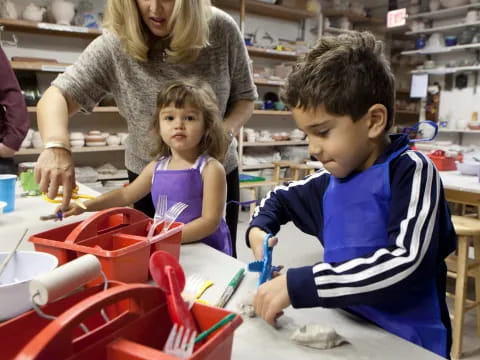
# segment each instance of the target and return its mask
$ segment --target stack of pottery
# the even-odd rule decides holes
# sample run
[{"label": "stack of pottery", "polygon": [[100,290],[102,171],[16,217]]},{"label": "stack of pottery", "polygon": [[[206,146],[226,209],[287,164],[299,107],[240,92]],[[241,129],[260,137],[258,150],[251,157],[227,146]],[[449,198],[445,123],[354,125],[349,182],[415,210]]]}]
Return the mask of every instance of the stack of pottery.
[{"label": "stack of pottery", "polygon": [[79,132],[72,132],[70,135],[70,143],[71,147],[83,147],[85,143],[85,137],[83,133]]},{"label": "stack of pottery", "polygon": [[91,130],[93,131],[89,131],[87,135],[85,136],[85,140],[86,146],[105,146],[106,144],[106,138],[101,132],[96,130]]}]

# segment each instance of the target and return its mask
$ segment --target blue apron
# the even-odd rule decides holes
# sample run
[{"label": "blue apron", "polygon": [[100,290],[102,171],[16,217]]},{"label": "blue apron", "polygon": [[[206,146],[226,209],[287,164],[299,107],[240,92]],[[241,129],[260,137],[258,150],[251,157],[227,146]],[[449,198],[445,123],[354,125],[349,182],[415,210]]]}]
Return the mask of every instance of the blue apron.
[{"label": "blue apron", "polygon": [[[151,195],[155,205],[160,194],[167,194],[167,207],[169,208],[177,202],[182,202],[189,205],[180,215],[176,221],[187,223],[199,218],[202,214],[203,196],[203,180],[200,170],[205,160],[205,156],[201,156],[193,168],[182,170],[159,170],[155,169],[152,182]],[[200,241],[228,255],[232,256],[232,246],[230,234],[228,227],[223,217],[220,224],[214,233]],[[167,161],[163,158],[158,161]]]},{"label": "blue apron", "polygon": [[[388,238],[388,220],[391,196],[390,192],[389,163],[409,148],[406,146],[390,155],[385,163],[377,164],[360,173],[341,179],[331,176],[329,185],[323,198],[324,222],[323,236],[324,246],[324,261],[328,263],[344,262],[354,258],[367,257],[379,249],[392,245]],[[407,293],[399,293],[395,299],[369,306],[365,305],[350,306],[345,309],[368,319],[390,332],[440,355],[446,357],[447,341],[447,331],[442,321],[440,307],[437,296],[436,278],[414,285]]]}]

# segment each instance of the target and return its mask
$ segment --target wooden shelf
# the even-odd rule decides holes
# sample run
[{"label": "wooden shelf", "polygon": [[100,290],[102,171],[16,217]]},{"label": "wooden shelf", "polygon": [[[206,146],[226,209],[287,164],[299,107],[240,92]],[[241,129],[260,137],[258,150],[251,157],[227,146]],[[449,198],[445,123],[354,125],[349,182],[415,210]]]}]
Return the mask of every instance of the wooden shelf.
[{"label": "wooden shelf", "polygon": [[431,28],[426,29],[418,31],[411,31],[406,33],[406,35],[431,34],[437,32],[455,32],[464,28],[474,26],[480,26],[480,22],[476,21],[478,22],[469,23],[465,23],[450,25],[442,26]]},{"label": "wooden shelf", "polygon": [[449,8],[435,11],[421,13],[407,16],[409,21],[416,19],[442,19],[447,18],[458,17],[464,15],[471,9],[480,9],[480,4],[471,4],[462,6]]},{"label": "wooden shelf", "polygon": [[80,38],[93,39],[97,37],[102,33],[100,30],[83,27],[62,25],[55,24],[22,20],[13,20],[0,18],[0,25],[3,25],[6,31],[13,31],[24,32],[34,34],[42,34],[60,36]]},{"label": "wooden shelf", "polygon": [[[125,148],[122,144],[118,146],[93,146],[75,147],[71,147],[72,153],[81,153],[98,152],[121,151],[125,150]],[[31,148],[21,148],[16,154],[16,156],[27,155],[38,155],[43,149]]]},{"label": "wooden shelf", "polygon": [[64,72],[66,68],[71,65],[66,63],[44,62],[35,62],[15,61],[11,61],[11,66],[13,70],[35,71],[48,72]]},{"label": "wooden shelf", "polygon": [[385,20],[383,19],[368,17],[360,15],[350,11],[342,10],[328,9],[322,10],[323,16],[330,17],[346,17],[353,23],[367,23],[379,25],[385,25]]},{"label": "wooden shelf", "polygon": [[289,141],[279,141],[259,142],[244,142],[243,145],[245,147],[253,147],[272,146],[293,146],[304,145],[308,145],[308,141],[303,140],[297,141],[291,140],[287,140]]},{"label": "wooden shelf", "polygon": [[106,175],[99,174],[98,177],[97,181],[119,180],[129,179],[128,178],[128,173],[126,169],[123,169],[118,171],[114,174],[104,174]]},{"label": "wooden shelf", "polygon": [[[93,109],[93,112],[102,113],[118,113],[118,108],[114,106],[98,106]],[[36,113],[37,111],[37,107],[28,106],[27,109],[29,113]],[[82,112],[78,113],[81,114],[81,113]]]},{"label": "wooden shelf", "polygon": [[268,58],[272,58],[282,60],[286,60],[295,61],[300,57],[295,52],[289,51],[277,51],[279,50],[260,48],[251,46],[247,46],[248,52],[251,56],[255,56]]},{"label": "wooden shelf", "polygon": [[274,116],[291,116],[291,111],[285,111],[267,110],[254,110],[253,113],[253,115],[257,115]]},{"label": "wooden shelf", "polygon": [[401,115],[414,115],[419,116],[419,112],[418,111],[402,110],[395,110],[395,113]]},{"label": "wooden shelf", "polygon": [[476,43],[472,44],[470,44],[451,46],[446,46],[436,49],[429,49],[427,48],[416,50],[401,51],[401,55],[427,55],[434,54],[447,53],[457,51],[461,51],[471,49],[478,49],[480,48],[480,44]]},{"label": "wooden shelf", "polygon": [[265,163],[267,164],[249,165],[244,165],[240,168],[242,168],[242,171],[254,170],[267,169],[273,169],[274,167],[274,165],[270,163]]},{"label": "wooden shelf", "polygon": [[[297,21],[318,16],[317,14],[309,12],[306,10],[292,8],[280,5],[276,5],[254,0],[246,0],[246,12],[269,17],[282,19],[286,20]],[[216,7],[227,9],[240,10],[240,0],[214,0],[213,3]]]},{"label": "wooden shelf", "polygon": [[474,66],[452,67],[445,67],[429,69],[423,69],[415,70],[411,71],[412,74],[427,73],[431,75],[439,75],[452,74],[457,72],[468,71],[480,71],[480,65],[474,65]]},{"label": "wooden shelf", "polygon": [[285,85],[285,80],[271,80],[261,79],[257,79],[253,81],[256,85],[265,86],[281,86]]}]

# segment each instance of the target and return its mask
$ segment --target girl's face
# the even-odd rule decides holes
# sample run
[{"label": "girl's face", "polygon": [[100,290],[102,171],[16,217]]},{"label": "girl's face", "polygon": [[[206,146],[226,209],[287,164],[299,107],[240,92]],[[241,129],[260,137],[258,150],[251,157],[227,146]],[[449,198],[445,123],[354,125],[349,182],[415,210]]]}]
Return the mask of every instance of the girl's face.
[{"label": "girl's face", "polygon": [[172,14],[175,2],[175,0],[136,0],[143,21],[146,25],[153,35],[160,37],[165,37],[170,34],[170,29],[168,27],[168,23]]},{"label": "girl's face", "polygon": [[173,103],[161,109],[159,115],[160,135],[162,139],[169,147],[173,154],[191,155],[195,157],[199,155],[200,143],[205,133],[205,123],[202,111],[195,107],[188,105],[182,108],[176,108]]}]

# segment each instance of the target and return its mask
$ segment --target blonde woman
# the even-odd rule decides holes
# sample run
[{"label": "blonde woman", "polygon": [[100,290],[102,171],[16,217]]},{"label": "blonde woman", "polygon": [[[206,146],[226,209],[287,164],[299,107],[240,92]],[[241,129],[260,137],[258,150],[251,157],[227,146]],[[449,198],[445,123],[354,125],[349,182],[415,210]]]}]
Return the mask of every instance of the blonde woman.
[{"label": "blonde woman", "polygon": [[[40,130],[45,146],[37,161],[36,178],[41,190],[46,192],[51,199],[57,194],[58,188],[62,184],[64,195],[62,206],[67,208],[75,181],[74,166],[69,144],[68,117],[80,110],[88,112],[107,94],[112,95],[122,116],[127,122],[129,135],[126,142],[125,163],[131,183],[152,159],[151,153],[155,146],[155,140],[149,136],[151,120],[155,113],[156,105],[156,95],[168,81],[195,75],[210,84],[216,94],[225,132],[232,138],[249,118],[253,110],[253,102],[257,95],[248,64],[248,55],[240,32],[234,20],[227,14],[211,5],[210,0],[107,0],[104,32],[88,46],[75,63],[55,79],[38,104],[38,118]],[[227,201],[239,199],[238,167],[234,141],[232,141],[226,154],[224,164],[227,180]],[[233,253],[235,257],[235,238],[239,207],[230,205],[227,209],[226,220],[232,236]],[[135,203],[135,207],[153,217],[154,209],[150,195]]]}]

